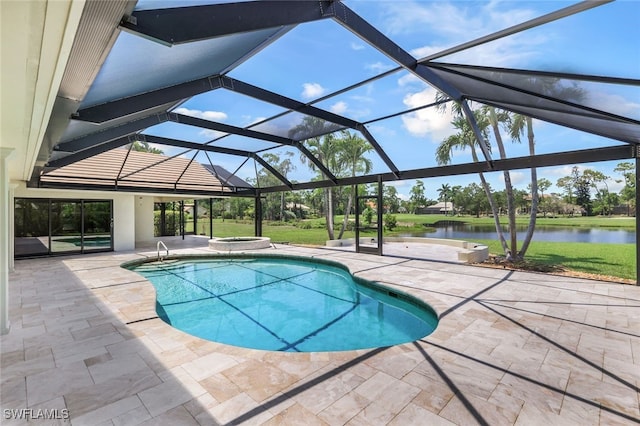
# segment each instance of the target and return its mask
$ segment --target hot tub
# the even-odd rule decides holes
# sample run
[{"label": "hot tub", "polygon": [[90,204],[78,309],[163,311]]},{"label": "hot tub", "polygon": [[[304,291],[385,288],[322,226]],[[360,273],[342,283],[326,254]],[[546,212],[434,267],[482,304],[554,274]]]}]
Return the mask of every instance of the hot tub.
[{"label": "hot tub", "polygon": [[271,241],[269,237],[248,237],[232,237],[216,238],[209,240],[208,244],[210,249],[218,251],[225,251],[223,252],[233,251],[252,250],[256,249],[269,248],[271,245]]}]

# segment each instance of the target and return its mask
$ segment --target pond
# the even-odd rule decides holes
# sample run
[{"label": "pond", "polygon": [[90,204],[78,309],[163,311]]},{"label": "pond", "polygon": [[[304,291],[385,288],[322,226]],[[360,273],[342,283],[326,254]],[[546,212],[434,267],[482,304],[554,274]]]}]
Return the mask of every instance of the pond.
[{"label": "pond", "polygon": [[[615,244],[635,244],[635,230],[621,229],[595,228],[544,226],[537,225],[533,238],[534,241],[563,242],[610,243]],[[400,234],[404,236],[438,238],[466,240],[481,239],[497,239],[494,225],[474,225],[461,223],[449,224],[428,228],[425,232]],[[524,238],[526,231],[526,226],[517,226],[518,237],[520,241]]]}]

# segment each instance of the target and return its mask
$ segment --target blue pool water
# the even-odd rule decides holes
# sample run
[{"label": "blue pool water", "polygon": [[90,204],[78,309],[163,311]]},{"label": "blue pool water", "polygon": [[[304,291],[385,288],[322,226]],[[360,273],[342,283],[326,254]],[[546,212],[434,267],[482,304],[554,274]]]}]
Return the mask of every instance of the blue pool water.
[{"label": "blue pool water", "polygon": [[413,298],[351,276],[347,270],[336,265],[300,259],[269,257],[248,258],[240,257],[225,257],[145,263],[131,268],[145,277],[155,286],[157,293],[157,312],[162,319],[176,328],[198,337],[227,344],[265,350],[304,352],[353,350],[393,345],[412,341],[430,334],[437,326],[437,317],[429,306]]}]

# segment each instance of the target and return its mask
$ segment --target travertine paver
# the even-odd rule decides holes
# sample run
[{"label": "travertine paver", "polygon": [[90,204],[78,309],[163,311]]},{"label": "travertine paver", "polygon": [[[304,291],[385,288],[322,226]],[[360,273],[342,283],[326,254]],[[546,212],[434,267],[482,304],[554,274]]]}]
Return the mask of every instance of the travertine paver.
[{"label": "travertine paver", "polygon": [[[33,409],[68,410],[71,419],[57,419],[58,424],[91,425],[133,425],[137,424],[210,425],[231,423],[348,425],[469,424],[563,425],[568,424],[640,424],[640,287],[461,265],[457,262],[414,260],[403,257],[361,255],[346,251],[279,245],[268,252],[319,257],[344,263],[358,276],[378,281],[425,300],[437,310],[441,323],[432,335],[411,343],[388,348],[330,353],[279,353],[244,349],[205,341],[175,330],[156,317],[154,287],[136,273],[118,267],[124,261],[156,256],[154,245],[132,252],[16,261],[16,271],[10,274],[10,305],[11,333],[1,337],[1,402],[4,424],[37,424],[7,417],[7,410]],[[205,238],[169,241],[173,253],[207,253]]]}]

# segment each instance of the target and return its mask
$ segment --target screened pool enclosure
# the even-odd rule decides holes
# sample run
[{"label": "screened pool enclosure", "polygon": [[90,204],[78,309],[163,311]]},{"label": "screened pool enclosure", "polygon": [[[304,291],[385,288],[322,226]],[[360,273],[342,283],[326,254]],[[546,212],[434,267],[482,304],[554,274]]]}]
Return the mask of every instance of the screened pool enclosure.
[{"label": "screened pool enclosure", "polygon": [[[38,187],[163,193],[184,196],[239,196],[256,198],[271,192],[486,173],[608,161],[636,161],[640,139],[640,49],[631,40],[640,39],[636,2],[483,2],[373,1],[126,1],[86,2],[77,34],[30,184]],[[473,113],[482,107],[533,118],[536,135],[535,146],[523,131],[521,144],[512,144],[507,152],[499,152],[486,137],[486,126]],[[330,137],[362,140],[364,156],[370,164],[366,171],[349,171],[329,160],[319,147]],[[438,143],[456,133],[456,118],[468,122],[478,159],[464,149],[444,164],[436,160]],[[146,153],[145,161],[131,149],[137,144],[162,150],[164,155]],[[290,157],[294,167],[283,171],[277,162]],[[227,171],[224,176],[216,171],[217,166]]]}]

